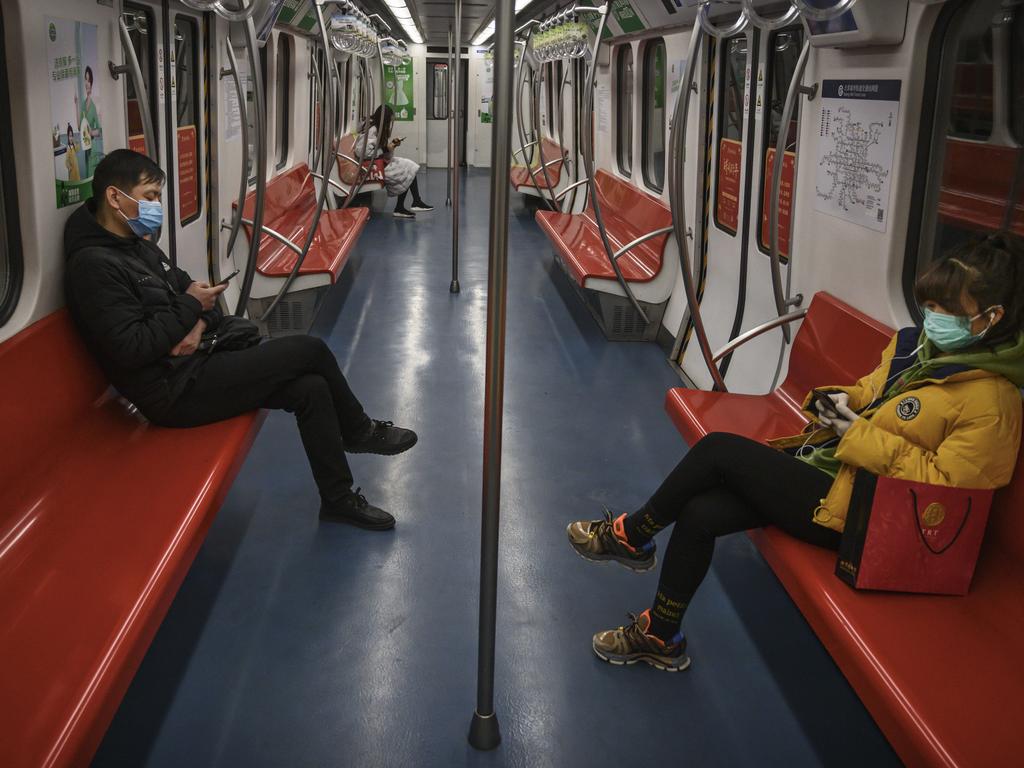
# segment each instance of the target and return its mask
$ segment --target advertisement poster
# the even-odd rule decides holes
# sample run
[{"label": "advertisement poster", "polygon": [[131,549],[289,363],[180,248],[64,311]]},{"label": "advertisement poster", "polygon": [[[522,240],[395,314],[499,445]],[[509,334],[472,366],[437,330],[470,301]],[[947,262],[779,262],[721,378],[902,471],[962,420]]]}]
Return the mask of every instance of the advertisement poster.
[{"label": "advertisement poster", "polygon": [[50,90],[53,159],[55,179],[56,205],[60,208],[82,202],[92,196],[92,178],[95,168],[104,156],[102,123],[103,103],[95,72],[100,71],[97,47],[97,26],[71,20],[45,17]]},{"label": "advertisement poster", "polygon": [[[779,251],[782,256],[789,256],[792,211],[795,153],[788,151],[784,153],[779,201]],[[770,201],[772,193],[772,178],[776,149],[769,148],[766,155],[764,179],[763,201]],[[766,202],[762,210],[761,241],[763,247],[770,248],[770,205]]]},{"label": "advertisement poster", "polygon": [[629,0],[611,0],[610,7],[611,14],[625,34],[642,31],[646,28],[646,24]]},{"label": "advertisement poster", "polygon": [[385,87],[384,100],[394,111],[396,121],[414,121],[414,100],[413,61],[397,65],[389,65],[385,67]]},{"label": "advertisement poster", "polygon": [[888,205],[900,101],[901,80],[824,80],[822,90],[815,202],[815,210],[879,232],[886,232],[889,209]]},{"label": "advertisement poster", "polygon": [[197,138],[197,130],[195,125],[177,128],[178,150],[178,184],[179,216],[181,221],[186,222],[199,214]]},{"label": "advertisement poster", "polygon": [[716,211],[718,224],[735,234],[738,229],[742,144],[738,141],[727,139],[721,139],[718,158],[719,168]]},{"label": "advertisement poster", "polygon": [[492,112],[493,106],[494,66],[493,56],[485,56],[484,61],[484,69],[483,78],[481,84],[481,102],[482,106],[479,112],[482,124],[489,124],[493,122],[493,116]]}]

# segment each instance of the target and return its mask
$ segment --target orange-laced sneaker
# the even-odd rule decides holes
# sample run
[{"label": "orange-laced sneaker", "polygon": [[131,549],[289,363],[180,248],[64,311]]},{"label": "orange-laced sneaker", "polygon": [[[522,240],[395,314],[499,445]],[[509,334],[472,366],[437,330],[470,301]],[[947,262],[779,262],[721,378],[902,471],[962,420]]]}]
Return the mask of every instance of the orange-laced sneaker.
[{"label": "orange-laced sneaker", "polygon": [[650,608],[638,615],[630,614],[631,623],[627,626],[594,634],[592,645],[595,654],[601,659],[617,665],[627,665],[643,662],[661,670],[675,672],[687,669],[692,661],[686,653],[686,638],[680,634],[675,636],[673,643],[668,643],[647,632],[650,626]]},{"label": "orange-laced sneaker", "polygon": [[644,572],[653,569],[656,564],[655,545],[653,541],[649,541],[642,547],[633,547],[628,543],[623,526],[625,512],[613,520],[611,511],[605,508],[603,520],[572,522],[567,527],[567,532],[570,543],[576,553],[585,559],[597,562],[614,561],[635,572]]}]

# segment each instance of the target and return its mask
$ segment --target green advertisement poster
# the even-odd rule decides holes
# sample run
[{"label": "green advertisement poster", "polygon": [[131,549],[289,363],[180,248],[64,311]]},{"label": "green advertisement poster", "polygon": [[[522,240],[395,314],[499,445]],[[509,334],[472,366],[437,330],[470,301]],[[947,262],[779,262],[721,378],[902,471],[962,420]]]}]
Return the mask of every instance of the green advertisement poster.
[{"label": "green advertisement poster", "polygon": [[[599,23],[599,18],[596,14],[589,13],[585,14],[581,14],[581,19],[584,20],[591,30],[592,33],[596,34]],[[581,0],[577,4],[578,7],[597,7],[594,0]],[[612,33],[606,24],[605,28],[602,35],[602,40],[608,38],[612,37]]]},{"label": "green advertisement poster", "polygon": [[611,14],[625,34],[642,31],[647,27],[644,22],[632,5],[629,0],[612,0],[610,7]]},{"label": "green advertisement poster", "polygon": [[59,208],[79,203],[91,197],[93,172],[104,156],[101,116],[104,112],[100,88],[102,68],[98,54],[96,26],[66,19],[45,17],[47,62],[51,105],[51,132],[56,203]]},{"label": "green advertisement poster", "polygon": [[282,7],[277,21],[282,24],[291,24],[298,14],[301,7],[305,4],[305,0],[285,0]]},{"label": "green advertisement poster", "polygon": [[393,109],[396,121],[414,121],[414,100],[413,61],[397,65],[389,65],[385,67],[384,94],[384,102]]}]

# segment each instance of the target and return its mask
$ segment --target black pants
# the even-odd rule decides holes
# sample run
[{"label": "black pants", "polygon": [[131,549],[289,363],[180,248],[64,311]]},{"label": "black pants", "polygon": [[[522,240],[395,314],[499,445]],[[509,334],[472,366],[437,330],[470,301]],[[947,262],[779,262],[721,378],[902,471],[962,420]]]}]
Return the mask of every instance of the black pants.
[{"label": "black pants", "polygon": [[400,194],[397,199],[396,202],[395,210],[401,211],[405,210],[405,202],[408,192],[412,192],[413,202],[415,204],[420,203],[421,199],[419,193],[417,179],[414,178],[408,190]]},{"label": "black pants", "polygon": [[353,477],[344,453],[343,442],[361,437],[369,427],[369,420],[358,400],[352,392],[331,351],[323,341],[312,336],[298,335],[269,340],[247,350],[215,352],[200,371],[193,385],[167,409],[148,417],[157,424],[174,427],[191,427],[227,419],[258,408],[284,409],[295,414],[303,444],[322,499],[332,504],[350,493]]},{"label": "black pants", "polygon": [[675,524],[664,556],[655,608],[659,605],[681,603],[678,611],[661,611],[665,619],[679,620],[709,570],[716,537],[773,524],[795,538],[820,546],[838,550],[841,534],[812,522],[813,511],[830,489],[832,478],[817,468],[761,443],[734,434],[712,433],[696,443],[665,480],[646,505],[627,520],[627,532],[632,544],[642,543],[662,528]]}]

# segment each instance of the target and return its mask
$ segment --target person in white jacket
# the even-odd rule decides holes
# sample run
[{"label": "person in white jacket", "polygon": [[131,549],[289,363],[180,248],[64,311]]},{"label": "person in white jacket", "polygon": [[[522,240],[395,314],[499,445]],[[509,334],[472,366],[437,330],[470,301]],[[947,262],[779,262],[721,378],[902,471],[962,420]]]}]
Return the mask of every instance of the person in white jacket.
[{"label": "person in white jacket", "polygon": [[[400,145],[402,138],[391,138],[394,116],[393,110],[387,105],[380,105],[360,127],[358,136],[354,146],[355,157],[368,161],[381,157],[385,160],[384,177],[384,185],[389,196],[397,198],[394,214],[395,218],[415,219],[415,213],[432,211],[433,207],[425,203],[420,196],[416,178],[420,166],[411,159],[394,156],[394,151]],[[411,192],[413,199],[411,207],[407,209],[405,205],[406,195]]]}]

